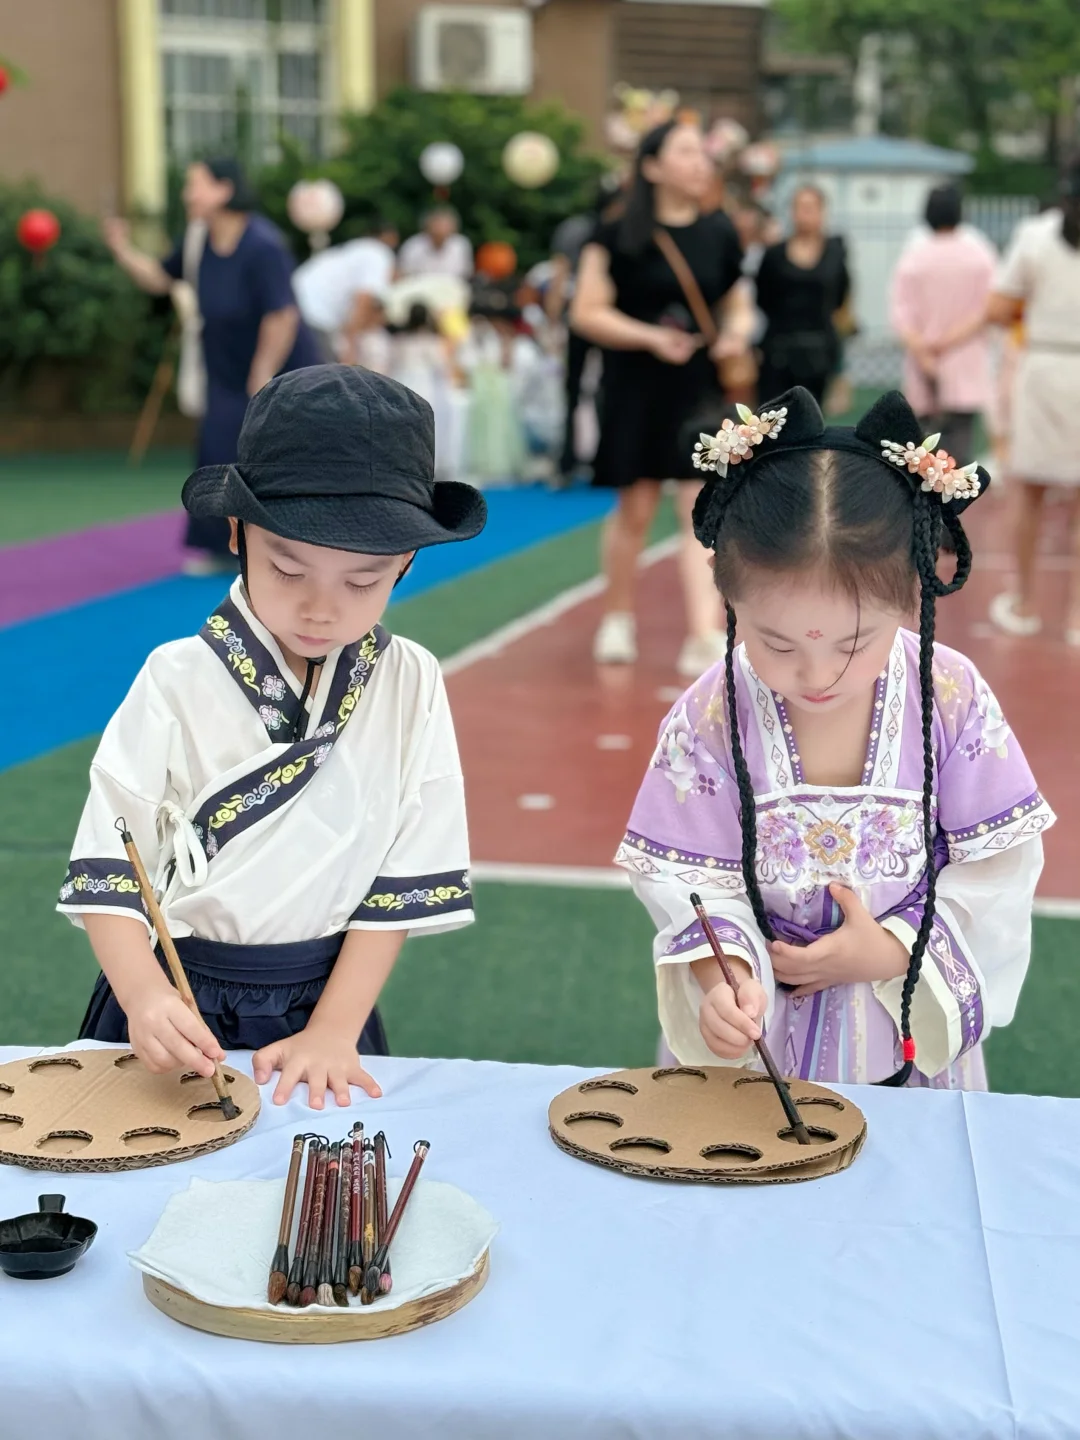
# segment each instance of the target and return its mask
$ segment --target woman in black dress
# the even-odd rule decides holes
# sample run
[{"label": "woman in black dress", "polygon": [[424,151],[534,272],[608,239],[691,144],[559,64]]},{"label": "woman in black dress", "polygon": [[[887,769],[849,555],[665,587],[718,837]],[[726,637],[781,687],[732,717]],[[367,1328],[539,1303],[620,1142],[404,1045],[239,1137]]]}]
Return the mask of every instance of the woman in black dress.
[{"label": "woman in black dress", "polygon": [[[693,536],[690,520],[701,477],[691,464],[694,418],[719,411],[722,399],[717,378],[717,361],[746,354],[755,317],[741,278],[742,250],[732,223],[722,211],[702,216],[699,207],[713,174],[697,127],[673,121],[646,134],[638,151],[633,183],[621,218],[601,224],[583,250],[571,313],[573,329],[605,349],[599,444],[594,466],[594,485],[619,489],[619,502],[604,530],[603,565],[607,581],[606,614],[595,639],[594,656],[600,663],[631,663],[637,658],[633,595],[637,560],[654,518],[663,480],[679,479],[678,509],[682,538],[680,560],[689,634],[678,663],[680,673],[696,677],[723,655],[719,602],[702,547]],[[653,236],[664,229],[688,263],[707,304],[718,316],[719,340],[707,347],[680,281]]]},{"label": "woman in black dress", "polygon": [[797,385],[805,386],[821,403],[828,383],[840,366],[841,348],[833,318],[847,297],[850,286],[843,238],[825,236],[825,198],[815,186],[802,186],[792,199],[792,237],[765,250],[756,279],[757,303],[769,323],[762,342],[762,363],[759,380],[759,394],[767,400]]}]

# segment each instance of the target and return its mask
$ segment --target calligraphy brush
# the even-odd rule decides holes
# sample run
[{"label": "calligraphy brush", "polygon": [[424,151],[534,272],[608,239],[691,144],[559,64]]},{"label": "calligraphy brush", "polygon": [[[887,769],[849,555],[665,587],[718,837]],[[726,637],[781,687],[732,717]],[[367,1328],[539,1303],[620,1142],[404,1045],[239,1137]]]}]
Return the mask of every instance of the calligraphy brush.
[{"label": "calligraphy brush", "polygon": [[296,1306],[299,1302],[310,1234],[312,1209],[320,1136],[309,1135],[312,1144],[308,1147],[305,1180],[293,1262],[289,1273],[285,1299],[289,1305]]},{"label": "calligraphy brush", "polygon": [[339,1178],[341,1142],[335,1142],[330,1151],[327,1170],[325,1200],[318,1275],[317,1303],[322,1306],[333,1307],[332,1271],[334,1247],[335,1223],[340,1205],[340,1195]]},{"label": "calligraphy brush", "polygon": [[334,1303],[339,1306],[348,1306],[348,1268],[347,1241],[350,1221],[352,1153],[350,1144],[343,1142],[341,1149],[340,1176],[339,1185],[340,1196],[338,1220],[335,1231],[335,1243],[333,1269],[333,1291]]},{"label": "calligraphy brush", "polygon": [[[375,1135],[376,1188],[376,1228],[377,1246],[381,1244],[387,1228],[387,1190],[386,1159],[389,1154],[385,1133],[381,1131]],[[392,1278],[388,1259],[379,1280],[379,1293],[389,1293],[392,1287]]]},{"label": "calligraphy brush", "polygon": [[349,1236],[348,1247],[348,1289],[353,1296],[359,1293],[363,1274],[361,1230],[362,1224],[362,1164],[363,1124],[357,1121],[350,1132],[352,1139],[352,1159]]},{"label": "calligraphy brush", "polygon": [[414,1145],[414,1157],[387,1224],[385,1233],[381,1236],[379,1248],[365,1274],[364,1288],[361,1298],[366,1294],[370,1297],[366,1303],[371,1303],[379,1292],[381,1276],[386,1266],[389,1251],[424,1162],[430,1149],[430,1143],[421,1139]]},{"label": "calligraphy brush", "polygon": [[[132,835],[126,826],[126,819],[117,818],[115,825],[135,872],[142,898],[164,955],[174,983],[183,1001],[195,1016],[202,1022],[202,1017],[173,940],[167,929],[163,915]],[[219,1062],[215,1062],[212,1081],[222,1113],[226,1120],[233,1120],[239,1117],[240,1111],[228,1094],[227,1082]]]},{"label": "calligraphy brush", "polygon": [[[753,1042],[775,1088],[793,1134],[800,1144],[808,1145],[813,1143],[799,1112],[767,1046],[763,1035]],[[725,980],[737,997],[739,985],[732,971],[699,895],[693,892],[689,898],[722,971]]]},{"label": "calligraphy brush", "polygon": [[289,1260],[289,1248],[302,1155],[308,1136],[304,1134],[294,1137],[284,1196],[277,1246],[271,1266],[268,1284],[268,1301],[277,1306],[285,1296],[288,1284]]},{"label": "calligraphy brush", "polygon": [[326,1195],[326,1181],[328,1164],[329,1142],[323,1141],[319,1146],[311,1221],[303,1283],[299,1299],[300,1307],[306,1307],[315,1302],[320,1252],[320,1244]]}]

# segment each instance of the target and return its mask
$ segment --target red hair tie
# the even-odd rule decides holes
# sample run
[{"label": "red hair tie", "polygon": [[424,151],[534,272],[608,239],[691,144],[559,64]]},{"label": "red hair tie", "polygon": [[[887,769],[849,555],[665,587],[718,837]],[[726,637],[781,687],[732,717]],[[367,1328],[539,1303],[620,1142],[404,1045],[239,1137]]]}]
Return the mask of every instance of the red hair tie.
[{"label": "red hair tie", "polygon": [[914,1039],[910,1038],[903,1039],[903,1058],[905,1062],[914,1062],[916,1055],[916,1047]]}]

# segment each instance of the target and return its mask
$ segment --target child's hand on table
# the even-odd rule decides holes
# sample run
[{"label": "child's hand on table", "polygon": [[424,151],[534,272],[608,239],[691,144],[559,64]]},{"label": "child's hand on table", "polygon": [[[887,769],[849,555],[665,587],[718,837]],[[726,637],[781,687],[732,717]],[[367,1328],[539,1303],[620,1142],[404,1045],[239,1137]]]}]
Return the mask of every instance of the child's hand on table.
[{"label": "child's hand on table", "polygon": [[705,993],[699,1012],[699,1024],[702,1035],[710,1050],[720,1058],[731,1060],[740,1059],[761,1034],[761,1019],[767,1009],[767,994],[744,962],[729,957],[728,962],[736,976],[739,985],[738,996],[724,980]]},{"label": "child's hand on table", "polygon": [[782,942],[773,942],[768,945],[776,981],[794,987],[795,998],[809,995],[832,985],[893,979],[906,973],[910,956],[899,938],[883,928],[871,915],[853,891],[840,884],[831,884],[829,890],[844,914],[844,920],[836,930],[807,946],[795,946]]},{"label": "child's hand on table", "polygon": [[225,1052],[205,1023],[191,1011],[170,984],[155,982],[129,998],[126,1010],[131,1048],[151,1073],[166,1073],[180,1067],[210,1077],[214,1072],[214,1062],[224,1060]]},{"label": "child's hand on table", "polygon": [[351,1104],[350,1085],[361,1087],[371,1098],[379,1098],[382,1093],[378,1083],[360,1066],[355,1038],[312,1022],[301,1032],[263,1048],[253,1054],[253,1075],[259,1086],[268,1083],[275,1071],[280,1071],[280,1078],[273,1095],[273,1103],[280,1105],[287,1103],[297,1085],[303,1081],[307,1082],[310,1108],[322,1110],[328,1091],[341,1107]]}]

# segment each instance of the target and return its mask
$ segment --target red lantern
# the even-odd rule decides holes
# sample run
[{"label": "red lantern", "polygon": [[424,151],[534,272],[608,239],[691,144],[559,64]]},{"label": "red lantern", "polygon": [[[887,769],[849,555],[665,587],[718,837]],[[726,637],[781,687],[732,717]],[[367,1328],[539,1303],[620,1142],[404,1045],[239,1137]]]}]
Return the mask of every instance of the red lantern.
[{"label": "red lantern", "polygon": [[0,66],[0,96],[6,91],[10,83],[10,78],[9,73],[5,67]]},{"label": "red lantern", "polygon": [[475,266],[477,273],[492,280],[504,280],[514,275],[517,267],[517,258],[515,250],[509,243],[500,241],[492,241],[481,244],[476,255]]},{"label": "red lantern", "polygon": [[31,209],[24,213],[17,222],[16,235],[19,243],[33,255],[39,256],[54,246],[60,237],[61,229],[60,223],[54,213],[46,209]]}]

